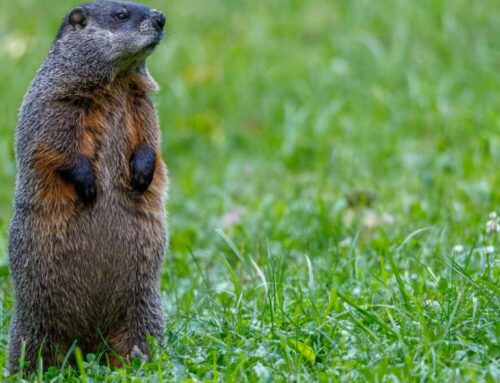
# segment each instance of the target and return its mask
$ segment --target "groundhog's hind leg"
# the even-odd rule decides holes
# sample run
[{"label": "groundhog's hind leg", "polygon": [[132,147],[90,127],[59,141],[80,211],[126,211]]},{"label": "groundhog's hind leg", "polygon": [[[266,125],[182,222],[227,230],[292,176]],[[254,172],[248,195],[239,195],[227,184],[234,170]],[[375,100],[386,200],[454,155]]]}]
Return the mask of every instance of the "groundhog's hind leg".
[{"label": "groundhog's hind leg", "polygon": [[10,373],[18,373],[20,366],[20,361],[22,350],[22,340],[20,336],[19,326],[16,313],[14,315],[11,322],[10,329],[10,333],[8,357],[8,369]]},{"label": "groundhog's hind leg", "polygon": [[109,360],[113,366],[119,366],[121,363],[120,356],[126,363],[133,359],[138,358],[146,360],[150,357],[150,352],[147,337],[151,336],[161,340],[165,330],[160,297],[157,292],[153,292],[145,299],[138,299],[136,307],[131,307],[125,320],[119,324],[108,336],[108,344],[114,353]]},{"label": "groundhog's hind leg", "polygon": [[[28,327],[23,325],[18,319],[18,315],[14,313],[10,329],[9,351],[8,360],[8,369],[11,374],[19,372],[21,368],[20,362],[23,362],[23,372],[26,376],[34,372],[38,367],[38,361],[41,356],[44,368],[51,366],[56,362],[52,345],[49,344],[46,336],[35,327]],[[23,356],[23,361],[20,360]]]}]

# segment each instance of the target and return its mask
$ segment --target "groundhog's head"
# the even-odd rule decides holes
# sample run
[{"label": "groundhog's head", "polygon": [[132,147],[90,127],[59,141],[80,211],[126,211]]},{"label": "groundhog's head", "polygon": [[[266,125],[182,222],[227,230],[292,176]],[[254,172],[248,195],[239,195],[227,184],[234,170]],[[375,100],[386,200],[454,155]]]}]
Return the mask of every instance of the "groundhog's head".
[{"label": "groundhog's head", "polygon": [[72,10],[65,18],[57,36],[56,41],[66,46],[71,45],[73,54],[82,55],[90,61],[95,61],[97,65],[103,61],[123,66],[141,61],[152,52],[156,45],[162,40],[164,32],[165,18],[161,12],[136,3],[112,1],[100,1],[91,3],[86,3]]}]

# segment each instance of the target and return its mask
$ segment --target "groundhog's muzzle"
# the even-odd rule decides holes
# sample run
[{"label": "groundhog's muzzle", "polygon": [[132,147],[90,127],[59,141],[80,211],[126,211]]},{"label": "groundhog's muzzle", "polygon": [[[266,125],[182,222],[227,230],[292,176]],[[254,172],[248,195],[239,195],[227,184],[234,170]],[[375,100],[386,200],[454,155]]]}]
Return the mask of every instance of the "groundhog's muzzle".
[{"label": "groundhog's muzzle", "polygon": [[162,32],[165,25],[166,19],[162,12],[161,12],[157,10],[151,10],[151,17],[154,22],[154,26],[157,30],[158,32]]}]

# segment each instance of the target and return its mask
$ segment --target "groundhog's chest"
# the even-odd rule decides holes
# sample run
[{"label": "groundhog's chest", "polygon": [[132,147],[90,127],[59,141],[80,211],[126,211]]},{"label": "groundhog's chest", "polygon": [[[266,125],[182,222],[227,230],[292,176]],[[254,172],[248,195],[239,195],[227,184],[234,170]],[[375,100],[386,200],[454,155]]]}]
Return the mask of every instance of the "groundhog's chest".
[{"label": "groundhog's chest", "polygon": [[[133,153],[142,145],[146,144],[155,147],[158,164],[149,193],[146,192],[145,197],[151,199],[156,195],[160,200],[162,196],[155,192],[165,188],[166,181],[165,172],[160,151],[160,133],[157,119],[153,104],[146,96],[139,95],[124,91],[120,91],[108,96],[100,102],[100,107],[85,116],[90,122],[89,126],[95,136],[94,153],[94,165],[99,185],[105,197],[116,192],[121,193],[125,196],[133,194],[130,188],[131,171],[130,166]],[[140,199],[135,198],[136,202],[140,202]],[[92,129],[92,124],[97,126]]]},{"label": "groundhog's chest", "polygon": [[115,186],[125,186],[129,183],[130,175],[130,159],[135,149],[142,143],[156,141],[159,134],[154,110],[149,100],[143,98],[122,96],[114,98],[110,97],[105,103],[106,107],[95,111],[95,116],[89,116],[90,120],[99,121],[100,126],[96,129],[95,134],[96,146],[95,144],[94,162],[95,170],[102,185],[106,190]]}]

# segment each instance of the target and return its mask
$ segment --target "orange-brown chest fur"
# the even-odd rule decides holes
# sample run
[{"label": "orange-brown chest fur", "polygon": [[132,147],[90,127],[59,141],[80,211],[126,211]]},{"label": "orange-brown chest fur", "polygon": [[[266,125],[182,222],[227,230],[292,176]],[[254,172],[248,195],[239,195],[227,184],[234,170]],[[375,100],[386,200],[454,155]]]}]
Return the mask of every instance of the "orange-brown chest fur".
[{"label": "orange-brown chest fur", "polygon": [[68,132],[68,146],[64,148],[52,147],[50,143],[44,142],[37,145],[34,155],[40,181],[39,196],[43,202],[50,205],[73,206],[77,200],[73,185],[62,180],[57,173],[57,168],[70,160],[73,153],[83,154],[91,160],[101,194],[111,193],[116,191],[133,196],[130,187],[130,160],[135,150],[142,144],[148,144],[155,149],[156,157],[156,171],[148,191],[139,198],[131,198],[140,207],[153,209],[158,207],[154,201],[162,198],[166,182],[165,169],[161,156],[161,141],[156,112],[148,95],[156,85],[152,80],[141,74],[136,73],[124,77],[118,78],[106,87],[86,96],[57,107],[62,108],[72,122],[65,128]]}]

